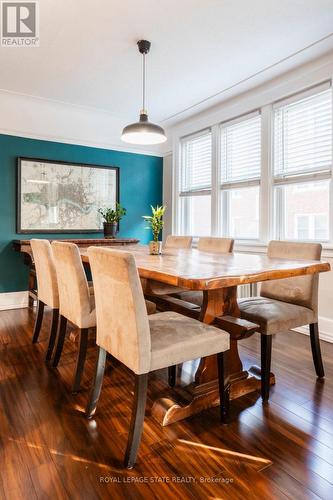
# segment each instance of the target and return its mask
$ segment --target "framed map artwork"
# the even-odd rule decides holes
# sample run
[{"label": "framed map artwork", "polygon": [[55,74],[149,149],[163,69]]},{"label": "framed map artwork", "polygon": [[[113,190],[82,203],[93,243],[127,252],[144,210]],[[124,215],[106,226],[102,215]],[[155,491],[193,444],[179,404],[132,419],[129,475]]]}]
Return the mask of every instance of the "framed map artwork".
[{"label": "framed map artwork", "polygon": [[97,209],[107,207],[114,208],[119,200],[119,168],[48,160],[18,157],[17,162],[17,233],[90,233],[102,231],[102,221]]}]

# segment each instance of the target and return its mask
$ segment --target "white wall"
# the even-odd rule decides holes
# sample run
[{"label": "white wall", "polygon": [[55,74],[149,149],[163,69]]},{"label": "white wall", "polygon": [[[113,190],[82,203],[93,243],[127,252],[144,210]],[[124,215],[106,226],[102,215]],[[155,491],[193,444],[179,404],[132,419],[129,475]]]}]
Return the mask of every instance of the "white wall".
[{"label": "white wall", "polygon": [[[172,170],[170,166],[170,156],[167,157],[166,168],[164,174],[164,202],[171,206],[172,202],[172,189],[170,193],[170,186],[173,186],[173,173],[177,167],[179,141],[180,137],[233,118],[264,106],[292,94],[332,78],[333,74],[333,52],[324,57],[302,66],[252,90],[235,97],[187,119],[175,125],[172,130],[173,140],[173,151]],[[323,273],[320,278],[319,301],[319,321],[321,338],[333,342],[333,271],[327,273]],[[266,252],[266,243],[256,246],[237,245],[235,251],[257,253]],[[333,248],[324,248],[323,258],[329,261],[333,269]],[[168,222],[165,232],[165,236],[172,231],[172,227],[176,227],[174,219],[173,226]],[[172,216],[175,218],[174,210]]]}]

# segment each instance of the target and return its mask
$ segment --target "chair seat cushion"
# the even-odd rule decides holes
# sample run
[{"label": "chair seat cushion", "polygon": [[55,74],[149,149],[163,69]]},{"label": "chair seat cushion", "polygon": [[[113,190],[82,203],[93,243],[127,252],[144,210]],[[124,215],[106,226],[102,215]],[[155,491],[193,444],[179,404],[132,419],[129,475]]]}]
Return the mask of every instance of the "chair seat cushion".
[{"label": "chair seat cushion", "polygon": [[172,295],[177,298],[181,300],[183,300],[192,303],[201,307],[202,306],[203,298],[203,292],[201,291],[196,291],[186,290],[188,291],[183,291],[180,293],[173,293]]},{"label": "chair seat cushion", "polygon": [[154,314],[156,311],[156,304],[150,301],[146,300],[145,301],[146,307],[148,315]]},{"label": "chair seat cushion", "polygon": [[149,317],[149,323],[151,335],[151,371],[170,366],[190,360],[214,354],[228,350],[230,345],[229,335],[227,332],[174,312],[161,312],[153,315]]},{"label": "chair seat cushion", "polygon": [[241,318],[245,319],[260,325],[260,332],[269,335],[284,332],[290,329],[313,323],[317,321],[316,314],[310,309],[305,307],[284,302],[277,300],[264,297],[243,298],[238,301],[241,314]]}]

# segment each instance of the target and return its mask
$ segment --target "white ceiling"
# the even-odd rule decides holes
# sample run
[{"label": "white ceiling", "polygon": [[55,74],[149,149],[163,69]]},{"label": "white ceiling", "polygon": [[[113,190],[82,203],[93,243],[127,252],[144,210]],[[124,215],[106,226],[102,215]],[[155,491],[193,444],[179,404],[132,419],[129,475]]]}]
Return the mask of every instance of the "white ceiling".
[{"label": "white ceiling", "polygon": [[[189,108],[191,114],[226,97],[225,89],[234,86],[233,93],[239,91],[237,83],[246,80],[247,88],[333,49],[333,8],[333,0],[96,0],[40,0],[40,48],[0,48],[0,89],[106,110],[126,122],[136,120],[141,104],[141,60],[135,44],[138,39],[145,38],[153,43],[148,59],[148,107],[151,119],[167,125],[184,117],[183,111]],[[206,100],[201,106],[196,106],[201,100]]]}]

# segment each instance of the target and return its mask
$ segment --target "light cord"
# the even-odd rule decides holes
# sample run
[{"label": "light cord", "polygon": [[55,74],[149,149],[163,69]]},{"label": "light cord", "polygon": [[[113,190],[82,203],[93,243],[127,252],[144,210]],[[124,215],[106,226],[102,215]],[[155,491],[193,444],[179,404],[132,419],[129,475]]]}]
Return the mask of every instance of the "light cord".
[{"label": "light cord", "polygon": [[143,105],[142,112],[146,114],[147,114],[146,109],[146,55],[147,54],[143,53],[143,76],[142,95],[142,99]]}]

